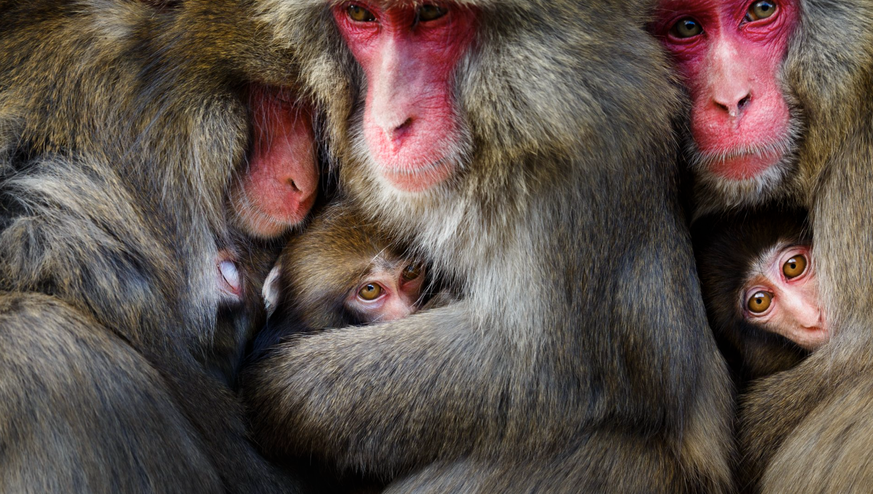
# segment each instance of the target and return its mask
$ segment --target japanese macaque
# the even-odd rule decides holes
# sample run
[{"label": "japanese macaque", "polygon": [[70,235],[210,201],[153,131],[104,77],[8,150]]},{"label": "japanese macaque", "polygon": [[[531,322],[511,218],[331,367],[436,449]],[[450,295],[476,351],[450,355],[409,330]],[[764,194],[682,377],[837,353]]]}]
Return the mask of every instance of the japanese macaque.
[{"label": "japanese macaque", "polygon": [[698,214],[760,204],[776,199],[783,204],[795,204],[809,210],[818,292],[831,340],[794,368],[757,381],[743,400],[739,427],[743,477],[740,484],[755,492],[855,492],[867,490],[873,477],[873,458],[867,440],[873,433],[869,410],[873,405],[873,330],[873,263],[869,262],[873,244],[873,182],[868,178],[873,156],[873,49],[873,3],[866,0],[771,0],[740,1],[662,0],[651,28],[672,55],[675,67],[691,98],[688,139]]},{"label": "japanese macaque", "polygon": [[404,255],[404,249],[378,229],[366,218],[357,213],[349,203],[340,201],[332,203],[319,213],[303,232],[291,238],[283,250],[263,285],[263,297],[269,319],[266,328],[260,333],[258,347],[283,335],[400,319],[417,311],[421,306],[425,292],[426,267],[423,262]]},{"label": "japanese macaque", "polygon": [[670,126],[682,105],[660,49],[643,28],[650,10],[647,2],[491,1],[446,2],[358,1],[263,2],[276,10],[260,17],[296,52],[304,87],[324,116],[325,148],[339,165],[341,187],[382,230],[409,243],[409,251],[428,260],[431,273],[461,289],[457,301],[396,320],[309,333],[282,341],[245,375],[244,387],[256,440],[269,454],[311,457],[341,469],[387,480],[389,492],[722,492],[730,489],[731,419],[730,379],[705,320],[690,240],[677,191],[678,174]]},{"label": "japanese macaque", "polygon": [[759,208],[729,217],[715,215],[699,219],[692,230],[705,305],[718,343],[741,383],[793,367],[809,354],[830,340],[818,295],[814,260],[811,253],[813,239],[805,226],[805,214],[797,211],[782,211],[775,208]]},{"label": "japanese macaque", "polygon": [[0,246],[0,326],[4,344],[0,359],[0,432],[4,452],[0,461],[0,492],[296,492],[296,482],[269,464],[251,444],[240,404],[232,392],[240,356],[263,318],[260,287],[284,236],[305,218],[317,195],[319,176],[310,106],[297,97],[297,68],[292,55],[259,17],[282,9],[229,1],[38,0],[33,2],[0,2]]}]

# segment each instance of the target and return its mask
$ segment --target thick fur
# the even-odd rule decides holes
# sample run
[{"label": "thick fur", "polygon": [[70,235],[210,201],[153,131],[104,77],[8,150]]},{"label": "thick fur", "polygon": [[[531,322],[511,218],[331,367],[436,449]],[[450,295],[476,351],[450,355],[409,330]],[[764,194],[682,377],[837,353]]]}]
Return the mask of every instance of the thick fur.
[{"label": "thick fur", "polygon": [[743,389],[749,381],[794,367],[810,353],[783,336],[775,334],[745,319],[741,306],[743,286],[752,274],[752,263],[781,242],[812,244],[812,235],[805,226],[806,214],[798,210],[782,210],[776,207],[749,208],[734,215],[711,215],[697,220],[693,225],[692,234],[704,301],[711,326],[716,336],[716,340],[732,371],[739,388]]},{"label": "thick fur", "polygon": [[440,274],[464,287],[462,300],[397,321],[322,332],[285,341],[254,370],[246,387],[259,442],[273,452],[314,456],[385,478],[400,477],[388,491],[451,492],[721,492],[730,488],[730,380],[707,325],[696,277],[689,236],[679,208],[670,121],[680,103],[658,48],[641,28],[647,6],[632,2],[461,2],[478,11],[478,35],[468,55],[459,64],[455,81],[458,110],[472,146],[460,170],[452,180],[426,193],[404,194],[383,186],[367,164],[359,142],[364,83],[362,73],[341,40],[325,2],[266,2],[262,18],[299,53],[306,86],[327,114],[326,143],[340,163],[341,183],[370,216],[432,260]]},{"label": "thick fur", "polygon": [[870,173],[873,160],[873,55],[873,4],[865,0],[834,2],[823,0],[802,0],[801,19],[784,64],[783,73],[787,96],[803,119],[803,136],[797,151],[797,169],[801,187],[788,186],[792,200],[809,208],[821,302],[827,308],[828,326],[833,329],[832,340],[795,368],[759,381],[743,401],[740,429],[745,475],[743,486],[756,493],[869,492],[873,463],[869,442],[873,429],[868,413],[873,400],[871,360],[873,356],[873,264],[871,260],[873,241],[873,180]]},{"label": "thick fur", "polygon": [[[15,292],[0,296],[4,345],[2,360],[0,485],[14,491],[138,492],[289,492],[295,489],[257,454],[247,437],[240,408],[230,390],[239,356],[260,316],[251,311],[270,260],[227,226],[225,194],[237,173],[244,173],[249,130],[245,88],[249,81],[288,86],[293,83],[293,63],[238,2],[134,2],[122,0],[38,1],[0,3],[0,174],[0,290]],[[246,303],[224,300],[216,286],[216,256],[221,248],[239,255]]]}]

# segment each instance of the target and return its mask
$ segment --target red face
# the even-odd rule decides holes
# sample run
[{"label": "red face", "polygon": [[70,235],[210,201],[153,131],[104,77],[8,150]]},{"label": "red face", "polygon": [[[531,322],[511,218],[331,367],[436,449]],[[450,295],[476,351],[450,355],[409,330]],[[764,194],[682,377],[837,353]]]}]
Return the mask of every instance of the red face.
[{"label": "red face", "polygon": [[779,85],[779,72],[786,53],[788,42],[799,17],[796,0],[661,0],[654,31],[672,55],[677,69],[692,97],[691,134],[697,149],[701,172],[723,182],[750,180],[759,177],[773,167],[777,167],[793,146],[789,109]]},{"label": "red face", "polygon": [[458,165],[461,136],[453,93],[452,77],[457,63],[469,46],[474,34],[475,16],[471,10],[448,3],[403,3],[386,8],[366,2],[344,2],[333,8],[333,14],[344,39],[366,75],[367,85],[362,131],[369,155],[383,178],[401,191],[425,191],[450,177]]},{"label": "red face", "polygon": [[816,281],[808,246],[796,245],[781,245],[752,264],[750,271],[753,275],[743,287],[743,313],[745,318],[769,331],[782,335],[805,349],[814,350],[828,341],[829,335],[824,323],[823,312],[819,304]]},{"label": "red face", "polygon": [[286,92],[253,86],[250,97],[253,139],[247,171],[231,192],[231,200],[234,211],[243,229],[251,235],[262,238],[276,237],[302,221],[307,215],[315,200],[318,186],[318,172],[310,110],[296,103]]},{"label": "red face", "polygon": [[357,287],[347,298],[345,304],[347,309],[356,314],[366,323],[396,320],[404,317],[416,311],[416,304],[421,294],[424,277],[424,267],[419,263],[401,264],[390,267],[375,267],[364,282]]}]

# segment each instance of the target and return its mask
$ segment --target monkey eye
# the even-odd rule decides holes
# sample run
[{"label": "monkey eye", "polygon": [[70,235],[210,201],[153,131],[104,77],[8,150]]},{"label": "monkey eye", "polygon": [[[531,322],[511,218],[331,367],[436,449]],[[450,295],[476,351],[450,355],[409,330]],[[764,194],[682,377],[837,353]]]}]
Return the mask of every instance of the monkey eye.
[{"label": "monkey eye", "polygon": [[444,8],[436,5],[430,4],[424,4],[419,7],[417,11],[417,20],[423,22],[435,20],[442,17],[447,14],[447,10]]},{"label": "monkey eye", "polygon": [[359,5],[352,4],[347,7],[347,11],[349,18],[356,22],[374,22],[376,19],[374,14],[369,10],[364,8]]},{"label": "monkey eye", "polygon": [[366,301],[370,301],[374,300],[380,296],[383,292],[383,288],[379,284],[375,283],[367,283],[361,287],[358,291],[358,296],[362,299]]},{"label": "monkey eye", "polygon": [[746,22],[751,22],[767,18],[773,15],[776,9],[776,3],[766,0],[759,0],[752,3],[749,8],[744,18]]},{"label": "monkey eye", "polygon": [[766,311],[771,305],[773,294],[765,291],[756,291],[749,299],[747,303],[747,307],[749,311],[755,314],[760,314]]},{"label": "monkey eye", "polygon": [[797,254],[788,259],[783,265],[782,268],[783,273],[787,279],[793,279],[803,274],[807,267],[808,262],[805,256],[801,254]]},{"label": "monkey eye", "polygon": [[403,271],[401,275],[404,280],[409,281],[416,279],[421,275],[422,271],[422,264],[417,262],[407,266]]},{"label": "monkey eye", "polygon": [[701,24],[693,18],[689,17],[678,20],[670,29],[669,33],[673,36],[681,39],[693,37],[701,34],[703,31]]}]

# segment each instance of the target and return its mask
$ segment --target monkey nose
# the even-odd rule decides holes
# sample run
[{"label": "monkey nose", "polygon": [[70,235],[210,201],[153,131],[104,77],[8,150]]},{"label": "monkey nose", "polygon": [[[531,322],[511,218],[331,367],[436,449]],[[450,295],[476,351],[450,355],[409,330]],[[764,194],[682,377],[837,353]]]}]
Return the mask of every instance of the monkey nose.
[{"label": "monkey nose", "polygon": [[[413,117],[407,117],[398,124],[394,123],[384,123],[381,127],[385,140],[393,147],[399,146],[405,136],[410,132],[413,125]],[[395,118],[395,122],[399,120]]]},{"label": "monkey nose", "polygon": [[737,118],[748,105],[751,101],[751,96],[748,91],[743,90],[731,96],[723,94],[716,94],[713,98],[714,105],[720,110],[725,113],[731,118]]},{"label": "monkey nose", "polygon": [[318,174],[313,174],[303,173],[288,177],[285,179],[287,200],[292,203],[298,205],[298,209],[305,215],[314,202],[317,195],[318,187]]}]

